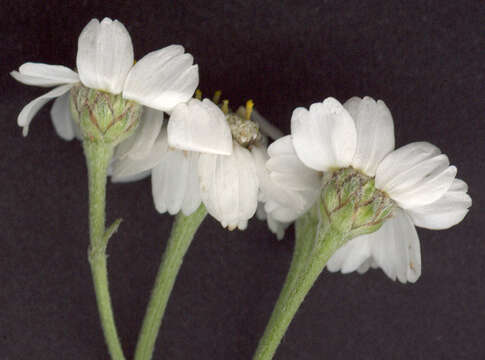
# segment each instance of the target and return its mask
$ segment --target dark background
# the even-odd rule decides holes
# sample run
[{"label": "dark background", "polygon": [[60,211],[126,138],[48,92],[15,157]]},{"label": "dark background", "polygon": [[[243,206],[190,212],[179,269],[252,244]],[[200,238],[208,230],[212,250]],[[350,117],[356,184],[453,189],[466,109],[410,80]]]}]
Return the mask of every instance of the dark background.
[{"label": "dark background", "polygon": [[[226,1],[48,1],[1,1],[0,10],[0,359],[107,359],[86,256],[88,240],[86,171],[80,143],[66,142],[56,136],[48,116],[49,104],[36,116],[27,138],[23,138],[15,120],[24,104],[48,90],[18,84],[7,74],[28,60],[74,67],[79,33],[91,18],[108,16],[123,21],[132,36],[136,57],[173,43],[182,43],[200,65],[201,89],[208,93],[220,88],[235,106],[252,97],[261,113],[289,133],[291,110],[333,96],[342,101],[354,95],[382,98],[390,108],[396,124],[397,146],[423,140],[437,144],[458,168],[458,177],[467,181],[475,205],[462,223],[447,231],[419,231],[422,249],[423,274],[417,283],[404,285],[390,281],[379,269],[360,276],[323,273],[293,321],[275,359],[485,359],[485,251],[482,230],[484,225],[485,101],[485,1]],[[285,278],[293,246],[293,227],[282,242],[277,242],[262,222],[252,219],[247,231],[228,232],[211,218],[205,221],[189,251],[172,295],[157,345],[156,359],[250,359]],[[108,222],[122,216],[125,220],[109,247],[110,282],[119,331],[127,356],[131,357],[147,301],[173,217],[158,214],[153,207],[149,180],[127,185],[108,185]]]}]

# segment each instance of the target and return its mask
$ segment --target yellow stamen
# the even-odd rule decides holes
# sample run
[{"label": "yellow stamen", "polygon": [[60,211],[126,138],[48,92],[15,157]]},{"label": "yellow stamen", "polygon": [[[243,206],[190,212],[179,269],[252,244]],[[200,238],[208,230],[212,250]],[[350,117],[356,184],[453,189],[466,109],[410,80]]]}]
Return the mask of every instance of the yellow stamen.
[{"label": "yellow stamen", "polygon": [[226,116],[229,112],[229,100],[225,99],[227,100],[223,100],[222,109],[223,112]]},{"label": "yellow stamen", "polygon": [[213,97],[213,101],[216,105],[217,104],[219,103],[222,92],[221,90],[216,90]]},{"label": "yellow stamen", "polygon": [[202,93],[200,89],[198,89],[195,91],[195,95],[196,99],[201,100],[202,98]]},{"label": "yellow stamen", "polygon": [[255,103],[251,100],[248,100],[246,103],[246,111],[245,116],[246,120],[250,120],[251,115],[253,110],[254,104]]}]

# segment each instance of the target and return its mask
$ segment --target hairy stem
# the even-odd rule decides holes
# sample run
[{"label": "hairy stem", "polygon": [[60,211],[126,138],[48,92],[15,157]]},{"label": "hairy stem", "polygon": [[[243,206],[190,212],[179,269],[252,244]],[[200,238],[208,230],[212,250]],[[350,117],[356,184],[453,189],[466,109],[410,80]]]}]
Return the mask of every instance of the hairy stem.
[{"label": "hairy stem", "polygon": [[90,244],[88,256],[93,280],[97,303],[101,324],[106,342],[110,355],[113,360],[123,360],[125,359],[121,345],[118,336],[114,319],[108,283],[107,264],[106,249],[109,237],[116,231],[119,221],[112,225],[107,234],[105,227],[105,212],[107,169],[113,154],[113,146],[109,144],[90,142],[86,139],[83,143],[87,163],[89,183],[89,210]]},{"label": "hairy stem", "polygon": [[168,301],[184,257],[190,245],[197,230],[205,217],[207,212],[203,204],[192,214],[186,217],[180,212],[177,216],[170,235],[166,249],[163,256],[155,282],[139,336],[135,353],[135,360],[148,360],[152,358],[157,337]]}]

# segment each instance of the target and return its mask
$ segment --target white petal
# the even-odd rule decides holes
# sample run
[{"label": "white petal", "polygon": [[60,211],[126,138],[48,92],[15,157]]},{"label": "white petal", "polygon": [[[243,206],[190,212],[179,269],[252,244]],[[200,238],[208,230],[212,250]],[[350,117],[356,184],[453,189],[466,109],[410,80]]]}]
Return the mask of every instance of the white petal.
[{"label": "white petal", "polygon": [[372,267],[372,268],[376,268],[378,267],[374,260],[370,257],[357,269],[358,274],[362,274],[366,272]]},{"label": "white petal", "polygon": [[408,215],[410,216],[416,226],[417,226],[429,229],[446,229],[457,224],[462,221],[472,203],[471,197],[467,193],[467,187],[466,183],[458,179],[454,179],[453,183],[446,193],[439,199],[427,205],[412,208],[407,210]]},{"label": "white petal", "polygon": [[209,213],[221,223],[223,227],[244,229],[247,224],[247,220],[253,216],[257,208],[259,183],[254,162],[250,152],[234,142],[232,155],[227,156],[223,155],[201,154],[199,162],[199,170],[201,197]]},{"label": "white petal", "polygon": [[[292,209],[291,213],[295,215],[301,214],[311,206],[317,197],[321,182],[321,176],[317,173],[301,164],[295,154],[293,155],[274,156],[267,162],[268,156],[264,148],[259,146],[253,146],[252,151],[260,184],[260,200],[264,202],[271,201],[278,204],[278,207]],[[296,166],[293,171],[282,168],[283,173],[274,172],[270,174],[269,161],[282,158],[291,158],[290,163],[293,163],[295,159],[299,162]],[[287,143],[292,148],[291,138],[287,137],[279,140]],[[278,220],[284,221],[288,221],[287,212],[286,210],[282,212],[285,216],[284,220],[275,215]],[[288,186],[292,181],[300,186]],[[285,148],[279,144],[276,144],[277,148]],[[285,150],[284,154],[288,154],[289,150]],[[273,155],[277,152],[273,151]]]},{"label": "white petal", "polygon": [[440,153],[439,149],[428,143],[411,143],[388,154],[378,167],[376,175],[376,186],[380,189],[386,192],[404,209],[426,205],[440,198],[449,188],[456,175],[456,168],[453,166],[449,166],[448,158]]},{"label": "white petal", "polygon": [[104,18],[101,23],[96,19],[92,19],[86,26],[81,33],[78,41],[77,66],[81,82],[86,86],[91,88],[103,90],[114,94],[118,94],[122,91],[124,83],[128,73],[132,67],[134,62],[134,56],[133,47],[130,36],[124,25],[117,20],[113,21],[108,18]]},{"label": "white petal", "polygon": [[190,152],[173,149],[169,149],[162,158],[161,162],[152,170],[152,192],[156,210],[161,213],[168,212],[173,215],[182,210],[185,215],[189,215],[197,209],[201,203],[198,176],[198,164],[199,154],[194,152]]},{"label": "white petal", "polygon": [[156,140],[160,133],[163,122],[163,112],[146,107],[144,107],[142,117],[138,128],[135,133],[127,139],[117,148],[116,157],[121,159],[127,156],[131,157],[133,159],[142,159],[148,156],[152,149]]},{"label": "white petal", "polygon": [[268,227],[273,234],[275,234],[278,240],[282,240],[284,236],[286,228],[292,223],[288,222],[281,222],[277,220],[270,214],[269,214],[267,218],[267,223]]},{"label": "white petal", "polygon": [[398,279],[401,283],[411,282],[415,282],[421,274],[421,260],[419,239],[413,224],[407,215],[400,209],[395,209],[393,217],[385,221],[381,229],[374,233],[369,235],[365,235],[368,239],[371,249],[372,257],[380,268],[385,272],[387,276],[393,280]]},{"label": "white petal", "polygon": [[120,176],[116,177],[112,177],[111,180],[114,183],[125,183],[134,182],[140,180],[141,180],[147,177],[151,174],[151,170],[146,170],[133,175],[125,176],[126,177]]},{"label": "white petal", "polygon": [[66,93],[55,100],[52,107],[50,112],[52,121],[57,134],[62,138],[69,141],[76,137],[80,131],[79,126],[75,122],[71,115],[69,93]]},{"label": "white petal", "polygon": [[284,136],[283,132],[280,130],[266,119],[255,109],[253,109],[251,115],[251,120],[257,123],[259,126],[262,133],[267,136],[274,140],[276,140]]},{"label": "white petal", "polygon": [[23,127],[23,135],[27,136],[30,123],[35,115],[47,102],[64,94],[69,91],[72,85],[70,84],[57,87],[53,89],[47,93],[35,99],[30,102],[23,108],[18,117],[17,121],[19,126]]},{"label": "white petal", "polygon": [[351,240],[334,253],[327,263],[327,269],[332,272],[340,271],[345,274],[355,271],[371,256],[370,249],[367,239],[364,237],[358,237]]},{"label": "white petal", "polygon": [[167,138],[166,131],[162,130],[156,140],[148,155],[145,158],[135,159],[129,156],[121,158],[116,158],[116,160],[113,164],[113,175],[114,181],[120,181],[119,179],[134,175],[154,168],[162,159],[162,158],[167,151]]},{"label": "white petal", "polygon": [[184,54],[184,48],[179,45],[171,45],[160,50],[149,53],[135,64],[127,77],[123,91],[123,97],[134,100],[147,106],[160,110],[169,112],[179,103],[188,101],[192,96],[199,83],[198,68],[193,62],[193,58],[189,53]]},{"label": "white petal", "polygon": [[355,153],[357,140],[357,135],[355,125],[353,119],[341,104],[336,100],[332,98],[327,98],[321,103],[316,103],[310,106],[309,111],[303,108],[298,108],[294,110],[292,117],[291,124],[293,143],[297,154],[301,161],[307,166],[319,171],[325,171],[333,167],[344,167],[349,166]]},{"label": "white petal", "polygon": [[170,146],[180,149],[192,151],[225,155],[230,155],[232,151],[232,138],[231,131],[224,114],[214,103],[207,99],[202,101],[195,99],[191,99],[188,104],[182,103],[176,106],[171,115],[168,125],[168,141]]},{"label": "white petal", "polygon": [[13,71],[9,74],[22,84],[44,87],[50,87],[65,84],[73,84],[79,82],[78,74],[65,66],[57,65],[49,65],[41,63],[35,63],[29,62],[20,66],[19,71]]},{"label": "white petal", "polygon": [[308,210],[309,210],[314,203],[316,199],[315,197],[309,197],[306,203],[307,205],[303,210],[299,210],[292,206],[291,207],[268,199],[265,203],[265,210],[276,220],[283,223],[290,223],[294,221],[302,215]]},{"label": "white petal", "polygon": [[357,132],[357,147],[352,162],[353,167],[361,170],[369,176],[375,176],[377,167],[383,158],[394,149],[395,144],[394,135],[394,126],[392,116],[384,102],[380,100],[376,101],[368,96],[361,99],[357,97],[353,97],[343,104],[354,120]]}]

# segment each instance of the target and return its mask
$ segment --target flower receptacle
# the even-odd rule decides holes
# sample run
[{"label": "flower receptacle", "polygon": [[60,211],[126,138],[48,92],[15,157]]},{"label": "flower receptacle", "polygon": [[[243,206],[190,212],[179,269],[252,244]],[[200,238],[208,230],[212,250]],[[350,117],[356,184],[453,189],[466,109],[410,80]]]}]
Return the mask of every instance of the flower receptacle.
[{"label": "flower receptacle", "polygon": [[85,87],[81,84],[74,86],[71,90],[70,98],[71,112],[74,119],[80,127],[83,140],[94,142],[98,142],[109,143],[115,145],[130,136],[134,132],[138,125],[142,111],[142,106],[134,101],[124,99],[120,93],[116,95],[102,91]]}]

